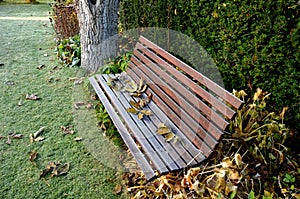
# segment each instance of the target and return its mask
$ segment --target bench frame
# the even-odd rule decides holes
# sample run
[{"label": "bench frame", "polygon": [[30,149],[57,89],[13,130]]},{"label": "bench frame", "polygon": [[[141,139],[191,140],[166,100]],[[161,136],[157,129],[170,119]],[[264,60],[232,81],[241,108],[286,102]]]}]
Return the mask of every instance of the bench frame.
[{"label": "bench frame", "polygon": [[[243,104],[242,101],[203,75],[141,35],[137,44],[132,57],[124,79],[118,78],[121,86],[125,87],[128,80],[133,81],[139,84],[141,78],[149,88],[141,96],[145,98],[152,93],[152,99],[145,108],[152,111],[153,115],[144,117],[141,121],[137,116],[130,113],[126,110],[131,107],[130,101],[136,101],[139,99],[123,91],[113,89],[107,83],[116,75],[110,75],[98,74],[89,78],[90,82],[114,123],[125,143],[129,148],[137,163],[143,172],[147,180],[151,180],[157,176],[157,171],[162,174],[188,167],[198,165],[210,155],[229,124],[228,120],[232,120],[236,113],[234,109],[240,109]],[[177,142],[171,141],[167,143],[163,136],[156,133],[160,123],[166,124],[174,133],[179,138]]]}]

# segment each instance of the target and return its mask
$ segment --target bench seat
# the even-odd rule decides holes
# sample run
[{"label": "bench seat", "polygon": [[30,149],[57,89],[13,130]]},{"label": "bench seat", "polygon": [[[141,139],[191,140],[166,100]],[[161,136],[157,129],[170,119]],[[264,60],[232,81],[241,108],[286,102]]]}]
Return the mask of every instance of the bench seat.
[{"label": "bench seat", "polygon": [[[243,102],[227,91],[186,64],[152,42],[141,36],[137,44],[124,78],[117,78],[125,75],[112,75],[98,74],[91,77],[89,79],[93,87],[106,109],[124,141],[128,147],[145,176],[147,180],[151,180],[157,176],[157,172],[163,174],[174,171],[193,166],[198,165],[210,155],[214,149],[222,135],[228,126],[230,121],[236,114],[235,110],[241,108]],[[147,86],[146,92],[142,93],[142,98],[152,95],[151,100],[144,109],[150,110],[152,114],[139,119],[138,116],[127,111],[127,109],[132,107],[130,101],[136,102],[140,99],[123,90],[115,89],[109,86],[112,79],[117,79],[119,84],[124,87],[130,82],[135,82],[138,86],[141,79]],[[178,138],[176,142],[173,140],[167,141],[163,135],[156,133],[161,124],[165,124]]]}]

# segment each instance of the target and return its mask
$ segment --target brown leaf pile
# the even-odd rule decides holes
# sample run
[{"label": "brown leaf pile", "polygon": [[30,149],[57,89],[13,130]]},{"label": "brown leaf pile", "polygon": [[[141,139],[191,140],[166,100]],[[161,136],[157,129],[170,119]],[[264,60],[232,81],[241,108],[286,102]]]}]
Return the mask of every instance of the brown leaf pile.
[{"label": "brown leaf pile", "polygon": [[235,154],[233,158],[229,157],[223,159],[222,162],[216,165],[208,167],[201,167],[191,168],[184,172],[175,172],[160,176],[160,177],[148,183],[140,179],[143,177],[136,177],[135,182],[135,186],[128,188],[128,192],[133,193],[132,199],[155,198],[191,199],[194,198],[225,198],[231,195],[236,195],[239,187],[244,177],[243,172],[244,174],[248,166],[243,162],[240,154]]}]

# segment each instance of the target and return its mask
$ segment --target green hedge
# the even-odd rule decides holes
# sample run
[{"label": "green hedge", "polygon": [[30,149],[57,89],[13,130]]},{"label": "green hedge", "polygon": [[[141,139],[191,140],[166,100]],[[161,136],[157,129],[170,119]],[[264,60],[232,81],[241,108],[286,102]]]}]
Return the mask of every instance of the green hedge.
[{"label": "green hedge", "polygon": [[300,94],[300,6],[297,0],[273,1],[258,0],[238,1],[234,0],[230,1],[190,0],[165,0],[121,0],[120,21],[121,29],[126,30],[141,27],[158,27],[167,28],[181,32],[195,39],[211,56],[221,72],[225,86],[228,90],[237,89],[246,89],[248,93],[252,94],[258,87],[273,94],[271,108],[279,110],[285,106],[289,106],[288,119],[291,126],[300,129],[300,104],[299,102]]}]

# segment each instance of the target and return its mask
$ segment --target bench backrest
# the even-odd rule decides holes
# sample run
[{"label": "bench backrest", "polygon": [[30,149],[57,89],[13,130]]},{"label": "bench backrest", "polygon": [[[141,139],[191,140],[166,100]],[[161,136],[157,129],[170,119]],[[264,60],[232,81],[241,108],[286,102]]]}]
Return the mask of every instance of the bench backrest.
[{"label": "bench backrest", "polygon": [[217,143],[224,131],[229,125],[228,119],[232,119],[236,113],[233,109],[238,109],[242,106],[243,102],[227,91],[191,67],[155,44],[141,36],[137,44],[127,72],[137,83],[142,78],[149,87],[147,91],[153,95],[152,99],[163,111],[178,127],[190,140],[197,148],[203,151],[204,155],[208,157]]}]

